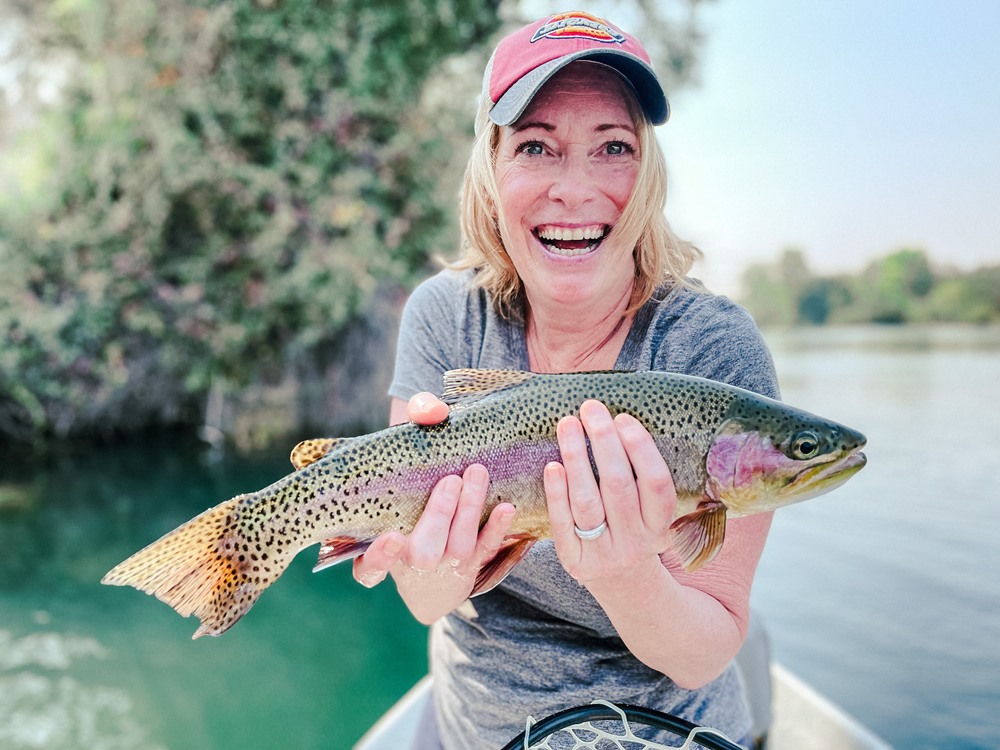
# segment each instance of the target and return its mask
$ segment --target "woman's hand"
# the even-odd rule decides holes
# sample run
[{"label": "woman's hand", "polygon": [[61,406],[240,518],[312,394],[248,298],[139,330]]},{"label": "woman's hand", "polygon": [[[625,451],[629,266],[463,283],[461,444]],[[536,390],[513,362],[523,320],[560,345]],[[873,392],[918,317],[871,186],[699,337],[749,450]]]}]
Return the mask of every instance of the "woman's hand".
[{"label": "woman's hand", "polygon": [[[428,624],[459,606],[470,595],[480,568],[495,555],[512,522],[515,510],[513,504],[503,503],[494,508],[483,528],[478,529],[489,487],[488,471],[481,464],[468,466],[461,477],[454,475],[443,477],[433,489],[423,513],[411,533],[389,532],[378,537],[363,555],[354,560],[354,577],[365,586],[375,586],[391,573],[404,601],[418,620]],[[430,394],[420,393],[409,400],[406,412],[411,421],[426,425],[437,424],[447,418],[448,406]]]},{"label": "woman's hand", "polygon": [[[563,463],[550,463],[545,470],[545,486],[556,551],[565,569],[587,588],[604,610],[628,649],[645,664],[671,677],[681,687],[696,688],[717,677],[740,647],[748,618],[750,582],[771,520],[765,513],[732,522],[728,531],[726,546],[709,568],[688,574],[672,563],[668,533],[676,505],[676,494],[671,475],[650,434],[637,420],[625,414],[612,418],[604,405],[590,400],[582,405],[579,418],[565,417],[556,428]],[[585,531],[599,527],[603,521],[607,529],[594,539],[579,539],[573,526]],[[595,480],[587,449],[588,437],[600,481]]]},{"label": "woman's hand", "polygon": [[[563,463],[551,462],[544,471],[545,487],[556,550],[562,564],[571,575],[585,585],[611,582],[615,579],[634,580],[638,570],[650,570],[650,564],[660,565],[659,556],[669,547],[668,534],[676,503],[676,494],[669,470],[650,434],[635,418],[623,413],[613,419],[605,406],[597,401],[587,401],[581,406],[579,418],[566,416],[556,428]],[[597,528],[606,523],[606,530],[594,539],[580,539],[574,527],[585,531]],[[588,437],[599,477],[595,480],[587,445]]]}]

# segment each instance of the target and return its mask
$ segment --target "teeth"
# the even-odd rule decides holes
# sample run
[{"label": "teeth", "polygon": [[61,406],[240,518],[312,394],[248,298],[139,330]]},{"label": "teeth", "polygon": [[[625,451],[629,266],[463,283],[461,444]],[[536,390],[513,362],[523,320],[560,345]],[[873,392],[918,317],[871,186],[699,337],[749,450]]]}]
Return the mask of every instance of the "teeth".
[{"label": "teeth", "polygon": [[588,227],[566,228],[545,225],[538,228],[538,235],[542,240],[559,241],[577,241],[587,239],[600,239],[605,234],[605,229],[604,225],[596,225]]},{"label": "teeth", "polygon": [[576,257],[591,252],[596,247],[596,243],[583,248],[575,249],[563,249],[553,245],[546,245],[546,247],[551,253],[565,257]]}]

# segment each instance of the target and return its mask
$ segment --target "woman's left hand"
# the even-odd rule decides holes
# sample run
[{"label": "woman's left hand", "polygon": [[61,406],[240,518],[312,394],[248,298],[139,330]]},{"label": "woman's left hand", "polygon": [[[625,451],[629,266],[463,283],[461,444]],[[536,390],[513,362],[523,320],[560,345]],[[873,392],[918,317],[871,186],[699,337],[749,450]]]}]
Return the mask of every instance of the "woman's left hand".
[{"label": "woman's left hand", "polygon": [[[670,472],[651,435],[638,420],[624,413],[612,418],[607,408],[598,401],[587,401],[581,406],[580,416],[563,418],[556,429],[563,463],[553,462],[545,468],[544,481],[553,536],[558,557],[570,575],[585,585],[629,575],[640,566],[647,565],[669,547],[668,533],[676,503],[676,493]],[[607,529],[594,539],[580,539],[574,527],[586,531],[598,528],[603,522]],[[595,478],[587,446],[588,437],[599,479]]]}]

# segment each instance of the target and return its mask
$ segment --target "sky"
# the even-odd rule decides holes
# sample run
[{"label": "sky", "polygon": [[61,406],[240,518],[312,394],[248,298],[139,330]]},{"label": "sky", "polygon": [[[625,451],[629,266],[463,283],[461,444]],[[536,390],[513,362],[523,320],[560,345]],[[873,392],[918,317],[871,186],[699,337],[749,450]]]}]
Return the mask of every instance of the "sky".
[{"label": "sky", "polygon": [[737,295],[740,275],[748,263],[775,260],[786,247],[801,248],[814,272],[859,271],[869,262],[902,248],[923,248],[934,262],[967,270],[1000,262],[1000,3],[989,0],[836,0],[715,0],[698,11],[705,38],[698,85],[670,95],[671,120],[658,131],[671,170],[667,215],[677,233],[699,245],[707,256],[694,270],[714,291]]}]

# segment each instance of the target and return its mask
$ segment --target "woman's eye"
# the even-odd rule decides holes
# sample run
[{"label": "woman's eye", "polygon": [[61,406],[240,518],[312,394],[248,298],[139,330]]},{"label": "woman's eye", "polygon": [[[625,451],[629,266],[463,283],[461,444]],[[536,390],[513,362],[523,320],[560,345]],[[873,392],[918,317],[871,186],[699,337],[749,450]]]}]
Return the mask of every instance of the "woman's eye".
[{"label": "woman's eye", "polygon": [[607,144],[606,149],[608,154],[613,156],[629,154],[633,152],[632,146],[622,141],[614,141]]},{"label": "woman's eye", "polygon": [[543,146],[540,142],[534,141],[529,141],[520,145],[516,150],[519,153],[524,153],[530,155],[541,155],[543,152]]}]

